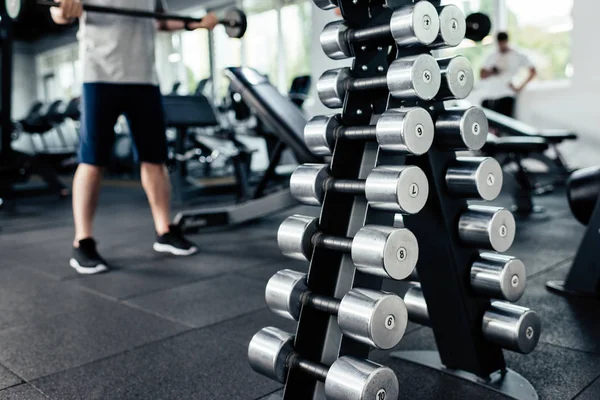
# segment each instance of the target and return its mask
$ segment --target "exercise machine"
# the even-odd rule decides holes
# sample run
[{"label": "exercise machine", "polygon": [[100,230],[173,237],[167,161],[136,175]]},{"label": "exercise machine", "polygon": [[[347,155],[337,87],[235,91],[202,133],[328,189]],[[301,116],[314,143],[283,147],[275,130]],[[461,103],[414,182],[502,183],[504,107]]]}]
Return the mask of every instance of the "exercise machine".
[{"label": "exercise machine", "polygon": [[600,298],[600,260],[598,256],[598,247],[600,231],[600,167],[591,167],[574,172],[567,183],[567,194],[570,207],[573,214],[578,221],[587,226],[587,229],[567,277],[564,281],[549,281],[546,285],[550,291],[567,296]]},{"label": "exercise machine", "polygon": [[250,68],[226,68],[225,73],[230,80],[233,91],[239,94],[244,103],[254,112],[262,127],[262,135],[270,135],[269,152],[269,164],[259,182],[250,189],[248,200],[231,206],[208,209],[199,209],[184,211],[176,216],[174,223],[186,232],[193,232],[205,227],[226,226],[243,223],[282,211],[297,204],[289,192],[287,181],[282,182],[277,171],[285,150],[290,149],[298,163],[311,162],[319,162],[323,158],[313,155],[302,140],[306,118],[294,103],[279,93],[277,89],[269,83],[267,78]]}]

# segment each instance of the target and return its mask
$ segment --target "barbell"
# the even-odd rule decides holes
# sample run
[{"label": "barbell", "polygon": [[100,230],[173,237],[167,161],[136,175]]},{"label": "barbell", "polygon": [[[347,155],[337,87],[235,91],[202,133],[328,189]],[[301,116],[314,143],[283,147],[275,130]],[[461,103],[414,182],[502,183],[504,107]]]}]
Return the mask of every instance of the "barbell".
[{"label": "barbell", "polygon": [[[201,22],[203,18],[198,18],[173,14],[155,12],[133,9],[108,7],[90,4],[83,4],[84,11],[141,18],[151,18],[159,20],[175,20],[187,23],[194,22]],[[27,16],[33,11],[38,8],[60,7],[60,3],[50,0],[4,0],[6,13],[9,18],[16,21],[21,21],[26,20]],[[232,38],[240,38],[244,36],[247,28],[247,19],[245,14],[242,10],[235,8],[231,8],[225,14],[224,18],[219,21],[219,24],[223,25],[228,36]]]}]

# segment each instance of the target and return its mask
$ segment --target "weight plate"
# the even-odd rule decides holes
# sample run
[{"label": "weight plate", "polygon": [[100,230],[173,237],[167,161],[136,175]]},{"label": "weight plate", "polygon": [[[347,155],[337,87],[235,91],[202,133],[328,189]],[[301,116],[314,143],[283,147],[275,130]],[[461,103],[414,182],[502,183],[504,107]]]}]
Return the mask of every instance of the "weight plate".
[{"label": "weight plate", "polygon": [[478,42],[482,41],[491,31],[491,22],[490,18],[486,15],[482,13],[473,13],[466,18],[467,27],[466,32],[466,38]]},{"label": "weight plate", "polygon": [[21,14],[23,6],[23,3],[27,0],[5,0],[5,9],[7,14],[11,19],[16,20],[18,19]]},{"label": "weight plate", "polygon": [[222,22],[225,27],[225,30],[228,36],[232,38],[242,38],[247,30],[247,21],[246,14],[241,10],[237,8],[232,8],[227,11],[224,18]]}]

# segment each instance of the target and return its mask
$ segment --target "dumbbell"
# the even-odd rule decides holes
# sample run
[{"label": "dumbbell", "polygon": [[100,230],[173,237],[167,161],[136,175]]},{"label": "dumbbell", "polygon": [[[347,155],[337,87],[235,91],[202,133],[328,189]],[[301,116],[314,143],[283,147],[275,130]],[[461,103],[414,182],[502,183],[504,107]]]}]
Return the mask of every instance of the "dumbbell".
[{"label": "dumbbell", "polygon": [[373,43],[379,46],[390,45],[395,42],[401,47],[418,46],[426,46],[432,44],[438,37],[440,30],[440,22],[436,8],[430,3],[426,1],[421,1],[416,4],[398,9],[393,12],[389,23],[361,29],[350,29],[344,21],[335,21],[326,25],[320,36],[320,42],[323,50],[328,57],[337,60],[353,57],[352,45],[363,43]]},{"label": "dumbbell", "polygon": [[462,198],[471,199],[482,199],[488,201],[495,200],[499,195],[503,186],[503,171],[501,166],[496,159],[489,157],[458,157],[449,167],[446,174],[446,181],[447,187],[451,195]]},{"label": "dumbbell", "polygon": [[[476,261],[472,264],[470,272],[470,286],[474,293],[480,296],[484,297],[513,302],[518,301],[522,296],[526,288],[526,269],[524,264],[518,259],[514,257],[493,253],[481,253]],[[404,281],[413,282],[420,282],[416,267],[413,273]]]},{"label": "dumbbell", "polygon": [[286,219],[279,228],[277,237],[279,247],[285,256],[307,262],[311,257],[315,246],[351,254],[352,259],[358,270],[364,273],[384,278],[390,278],[396,280],[402,280],[411,274],[417,264],[419,252],[418,242],[413,233],[406,229],[399,229],[383,226],[366,226],[360,229],[353,238],[336,237],[319,232],[318,218],[295,215]]},{"label": "dumbbell", "polygon": [[[524,354],[528,354],[534,350],[539,341],[541,330],[541,321],[539,316],[536,312],[526,308],[500,301],[493,301],[489,310],[484,313],[482,321],[482,334],[486,340],[508,350]],[[416,284],[409,289],[404,297],[404,301],[408,310],[409,320],[425,326],[430,326],[430,320],[426,302],[420,286]]]},{"label": "dumbbell", "polygon": [[368,126],[358,126],[346,127],[342,125],[340,116],[317,116],[311,119],[307,124],[304,131],[305,142],[313,153],[319,155],[331,155],[336,142],[340,138],[351,140],[376,140],[383,150],[418,155],[425,154],[431,147],[434,137],[434,124],[430,114],[421,107],[387,110],[381,115],[376,125]]},{"label": "dumbbell", "polygon": [[481,249],[492,250],[502,253],[508,250],[512,245],[514,241],[516,230],[516,222],[513,215],[507,210],[500,207],[482,206],[470,205],[467,211],[460,216],[459,223],[459,237],[464,244]]},{"label": "dumbbell", "polygon": [[465,37],[467,26],[466,18],[461,9],[454,5],[449,5],[438,8],[440,29],[437,39],[428,47],[432,48],[455,47],[461,43]]},{"label": "dumbbell", "polygon": [[392,96],[399,99],[411,99],[432,100],[438,93],[441,83],[441,73],[439,65],[431,55],[427,54],[402,58],[393,61],[389,67],[386,75],[367,78],[352,78],[351,68],[343,68],[326,71],[319,79],[317,83],[317,92],[322,103],[329,108],[333,109],[342,107],[347,91],[365,91],[385,89],[390,91]]},{"label": "dumbbell", "polygon": [[341,357],[329,367],[322,364],[301,358],[293,349],[294,336],[277,328],[267,327],[258,332],[251,340],[248,349],[248,358],[252,369],[258,373],[281,383],[286,382],[289,371],[293,369],[301,371],[308,376],[324,383],[325,396],[330,400],[397,400],[399,393],[399,384],[396,376],[391,369],[370,361],[348,356]]},{"label": "dumbbell", "polygon": [[489,131],[489,126],[487,118],[482,109],[478,107],[472,107],[466,110],[449,110],[439,115],[435,123],[435,136],[434,143],[439,149],[464,150],[468,149],[476,151],[482,149],[486,143]]},{"label": "dumbbell", "polygon": [[347,193],[353,195],[364,195],[372,208],[385,211],[390,211],[408,214],[415,214],[421,211],[427,202],[429,191],[428,179],[424,172],[417,166],[394,166],[378,167],[372,170],[366,180],[353,180],[335,179],[330,176],[329,166],[322,164],[306,164],[298,167],[292,175],[290,181],[291,194],[300,202],[309,205],[320,206],[327,192]]},{"label": "dumbbell", "polygon": [[402,299],[397,295],[380,291],[365,289],[351,289],[341,300],[331,297],[319,295],[310,292],[306,284],[307,275],[290,269],[277,272],[268,282],[265,293],[266,302],[270,310],[281,317],[298,321],[303,307],[309,307],[337,317],[338,325],[343,334],[371,347],[387,350],[397,345],[403,337],[408,321],[407,312]]},{"label": "dumbbell", "polygon": [[437,60],[441,71],[441,86],[436,99],[444,100],[459,99],[463,99],[470,95],[474,86],[475,78],[472,66],[468,59],[462,55],[449,58]]}]

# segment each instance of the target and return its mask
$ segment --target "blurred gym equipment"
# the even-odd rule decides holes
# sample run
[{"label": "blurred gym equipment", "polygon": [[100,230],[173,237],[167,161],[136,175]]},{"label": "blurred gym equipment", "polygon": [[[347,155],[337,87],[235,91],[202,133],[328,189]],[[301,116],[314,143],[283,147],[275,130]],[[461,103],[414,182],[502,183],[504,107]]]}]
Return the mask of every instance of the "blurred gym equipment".
[{"label": "blurred gym equipment", "polygon": [[587,226],[587,230],[565,281],[549,281],[546,285],[549,290],[566,296],[583,297],[600,297],[600,259],[598,255],[598,248],[600,229],[600,167],[590,167],[573,173],[567,184],[567,194],[570,207],[573,214],[578,221]]}]

